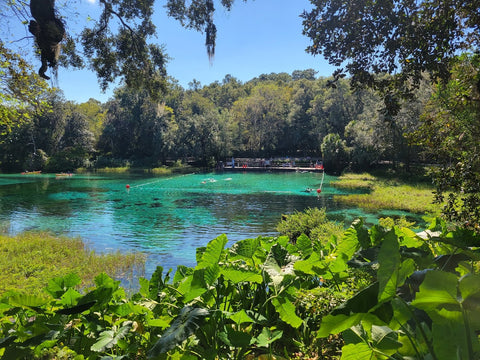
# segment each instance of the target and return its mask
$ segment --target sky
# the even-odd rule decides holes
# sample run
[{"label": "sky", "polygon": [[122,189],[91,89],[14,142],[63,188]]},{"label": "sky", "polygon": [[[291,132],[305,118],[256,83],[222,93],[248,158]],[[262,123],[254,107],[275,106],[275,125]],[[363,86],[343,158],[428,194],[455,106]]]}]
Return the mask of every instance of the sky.
[{"label": "sky", "polygon": [[[167,54],[171,59],[167,67],[167,74],[178,80],[185,89],[194,78],[204,86],[216,81],[221,81],[228,73],[244,82],[263,74],[286,72],[291,74],[295,70],[303,70],[311,68],[319,72],[316,76],[330,76],[334,70],[321,56],[314,56],[306,53],[305,49],[310,43],[308,38],[302,34],[302,19],[298,16],[306,9],[311,9],[310,0],[250,0],[246,2],[237,0],[229,13],[218,5],[215,17],[217,33],[215,56],[211,63],[206,51],[204,34],[195,31],[182,28],[176,20],[167,17],[163,5],[157,6],[154,17],[158,35],[156,41],[165,46]],[[67,100],[72,100],[80,103],[92,98],[105,102],[111,97],[115,86],[111,85],[106,92],[102,93],[94,73],[87,70],[61,69],[58,74],[58,83],[54,84],[62,89]],[[98,12],[98,0],[80,0],[81,14],[94,14]],[[71,26],[79,26],[83,23],[81,17]],[[164,5],[165,0],[156,2]]]}]

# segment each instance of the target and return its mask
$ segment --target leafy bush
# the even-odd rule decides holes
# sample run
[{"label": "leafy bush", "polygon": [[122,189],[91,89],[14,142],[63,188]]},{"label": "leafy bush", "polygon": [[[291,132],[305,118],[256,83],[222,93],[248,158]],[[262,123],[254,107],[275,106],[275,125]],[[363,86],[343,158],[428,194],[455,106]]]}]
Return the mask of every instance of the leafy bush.
[{"label": "leafy bush", "polygon": [[347,359],[478,359],[480,354],[480,343],[477,335],[480,330],[480,277],[477,273],[480,256],[480,235],[464,229],[449,230],[444,222],[437,220],[425,231],[417,234],[410,229],[398,226],[386,228],[377,225],[367,229],[359,219],[339,237],[333,235],[328,243],[316,243],[302,233],[293,244],[286,236],[240,240],[227,250],[227,236],[219,236],[197,252],[197,265],[193,267],[179,266],[173,278],[159,266],[149,281],[141,277],[139,292],[128,299],[118,282],[102,273],[95,278],[95,287],[84,294],[79,291],[80,278],[73,274],[52,279],[47,286],[49,298],[13,292],[5,294],[0,300],[0,355],[2,359],[33,358],[60,358],[60,353],[79,359],[233,359],[338,358]]},{"label": "leafy bush", "polygon": [[297,211],[292,214],[282,216],[282,221],[277,226],[276,230],[282,235],[288,236],[291,242],[296,242],[298,237],[304,234],[309,237],[314,241],[327,242],[332,235],[340,236],[343,233],[344,229],[343,225],[329,220],[327,217],[325,209],[313,208],[309,208],[302,212]]}]

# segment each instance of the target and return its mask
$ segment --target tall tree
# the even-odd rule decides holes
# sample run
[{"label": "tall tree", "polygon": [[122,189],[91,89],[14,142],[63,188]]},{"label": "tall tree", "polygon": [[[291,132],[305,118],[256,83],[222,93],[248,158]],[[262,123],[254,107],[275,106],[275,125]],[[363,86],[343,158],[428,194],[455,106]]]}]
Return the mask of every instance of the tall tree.
[{"label": "tall tree", "polygon": [[440,166],[432,169],[437,190],[436,197],[439,202],[445,202],[444,212],[449,219],[480,233],[480,90],[477,86],[480,82],[480,54],[474,55],[464,55],[457,58],[453,67],[454,75],[446,86],[437,86],[434,94],[423,115],[420,128],[416,133],[416,139],[425,146],[431,159],[439,162]]},{"label": "tall tree", "polygon": [[[367,85],[384,91],[385,95],[391,95],[395,92],[401,95],[410,94],[411,90],[418,86],[425,73],[429,73],[432,77],[448,81],[451,69],[451,62],[459,52],[480,49],[480,18],[478,1],[450,0],[421,0],[417,1],[401,0],[311,0],[314,9],[303,14],[304,33],[313,41],[307,50],[314,55],[321,54],[333,65],[344,68],[351,76],[353,85]],[[396,102],[386,96],[385,100],[391,111],[395,110]],[[385,73],[395,75],[388,78],[376,77]]]}]

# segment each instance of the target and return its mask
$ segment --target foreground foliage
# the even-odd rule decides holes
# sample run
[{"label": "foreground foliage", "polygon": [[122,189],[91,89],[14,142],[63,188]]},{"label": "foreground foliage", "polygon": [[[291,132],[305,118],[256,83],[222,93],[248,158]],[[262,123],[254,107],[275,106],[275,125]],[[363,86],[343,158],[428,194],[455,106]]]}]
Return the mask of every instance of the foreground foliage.
[{"label": "foreground foliage", "polygon": [[245,239],[226,249],[227,236],[219,236],[197,252],[197,264],[194,268],[179,266],[174,276],[158,267],[150,280],[141,278],[139,292],[128,299],[118,282],[102,273],[95,278],[95,287],[84,293],[77,291],[80,279],[75,273],[52,279],[46,288],[48,296],[34,296],[16,292],[7,293],[0,299],[0,354],[3,359],[34,358],[123,359],[233,359],[258,358],[269,355],[271,359],[294,358],[337,358],[348,359],[476,359],[480,353],[480,345],[477,333],[480,328],[480,276],[478,270],[480,236],[468,230],[448,229],[445,223],[437,220],[424,232],[417,234],[408,228],[373,226],[368,230],[359,219],[340,237],[332,236],[329,242],[312,241],[302,233],[293,245],[288,237]]}]

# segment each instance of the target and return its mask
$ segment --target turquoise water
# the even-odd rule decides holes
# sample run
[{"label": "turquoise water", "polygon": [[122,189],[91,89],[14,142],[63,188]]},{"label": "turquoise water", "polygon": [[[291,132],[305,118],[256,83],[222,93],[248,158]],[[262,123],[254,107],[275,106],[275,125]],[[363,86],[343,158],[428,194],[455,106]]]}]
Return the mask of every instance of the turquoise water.
[{"label": "turquoise water", "polygon": [[0,222],[13,234],[28,230],[49,230],[55,233],[82,237],[95,252],[139,250],[148,253],[147,275],[158,265],[168,268],[175,268],[178,264],[195,265],[195,249],[206,244],[220,234],[226,234],[231,244],[235,241],[260,235],[276,235],[275,228],[282,215],[312,207],[325,207],[329,216],[348,225],[355,217],[362,216],[373,224],[380,214],[368,214],[358,209],[351,209],[343,207],[333,201],[333,195],[346,193],[329,185],[336,177],[325,176],[321,195],[317,196],[316,191],[306,193],[305,188],[317,189],[320,185],[323,174],[313,173],[224,173],[178,175],[165,177],[130,175],[79,175],[57,178],[53,175],[0,175]]}]

